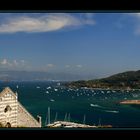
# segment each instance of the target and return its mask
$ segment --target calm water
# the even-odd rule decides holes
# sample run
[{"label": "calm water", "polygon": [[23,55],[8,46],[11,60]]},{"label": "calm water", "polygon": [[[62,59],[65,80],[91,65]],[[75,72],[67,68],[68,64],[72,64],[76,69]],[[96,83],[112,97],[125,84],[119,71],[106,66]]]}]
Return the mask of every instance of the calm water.
[{"label": "calm water", "polygon": [[135,106],[129,105],[122,105],[118,104],[119,101],[127,99],[140,99],[140,90],[132,91],[106,90],[84,89],[83,88],[77,89],[73,89],[67,88],[56,82],[12,82],[6,83],[0,82],[0,92],[4,87],[9,86],[15,93],[17,90],[19,100],[32,115],[36,118],[37,114],[42,116],[43,126],[45,125],[48,107],[50,107],[51,111],[50,118],[51,116],[51,122],[53,122],[55,118],[57,112],[57,120],[64,120],[65,116],[70,116],[70,121],[78,122],[83,124],[84,114],[86,118],[85,123],[91,125],[95,124],[97,126],[100,122],[103,126],[109,124],[115,127],[140,127],[140,105]]}]

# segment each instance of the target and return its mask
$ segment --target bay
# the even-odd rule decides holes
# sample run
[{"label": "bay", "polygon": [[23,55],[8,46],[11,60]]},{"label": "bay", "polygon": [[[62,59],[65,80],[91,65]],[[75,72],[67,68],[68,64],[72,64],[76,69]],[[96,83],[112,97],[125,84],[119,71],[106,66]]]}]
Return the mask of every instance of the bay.
[{"label": "bay", "polygon": [[118,104],[121,100],[132,99],[140,99],[140,91],[138,90],[125,91],[119,90],[105,90],[81,88],[73,89],[63,86],[63,83],[55,82],[51,81],[47,82],[15,82],[0,82],[0,93],[4,87],[10,87],[13,91],[18,93],[18,99],[22,104],[36,119],[39,114],[42,118],[42,124],[43,128],[45,125],[47,114],[48,106],[51,110],[50,115],[52,123],[56,118],[56,112],[57,114],[57,120],[64,120],[65,116],[70,116],[70,121],[74,122],[83,123],[84,116],[86,116],[85,123],[91,125],[97,125],[101,122],[101,125],[111,125],[117,128],[140,128],[140,106],[122,105]]}]

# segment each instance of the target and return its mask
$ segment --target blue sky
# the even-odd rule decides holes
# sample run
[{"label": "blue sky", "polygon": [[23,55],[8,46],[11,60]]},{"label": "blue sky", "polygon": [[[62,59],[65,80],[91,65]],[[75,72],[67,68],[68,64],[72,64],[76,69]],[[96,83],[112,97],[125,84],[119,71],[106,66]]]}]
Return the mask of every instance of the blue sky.
[{"label": "blue sky", "polygon": [[0,13],[0,70],[16,70],[39,71],[53,72],[56,73],[60,72],[94,76],[99,77],[105,77],[113,74],[130,70],[140,70],[140,13]]}]

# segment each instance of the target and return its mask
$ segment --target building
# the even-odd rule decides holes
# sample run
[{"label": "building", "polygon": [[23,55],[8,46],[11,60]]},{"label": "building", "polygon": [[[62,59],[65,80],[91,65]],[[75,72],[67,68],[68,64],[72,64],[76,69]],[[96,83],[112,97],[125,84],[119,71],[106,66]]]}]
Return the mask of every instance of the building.
[{"label": "building", "polygon": [[9,87],[6,87],[0,94],[0,124],[5,127],[41,127],[41,117],[39,116],[37,116],[37,120],[24,108],[18,100],[18,96],[16,92],[15,94]]}]

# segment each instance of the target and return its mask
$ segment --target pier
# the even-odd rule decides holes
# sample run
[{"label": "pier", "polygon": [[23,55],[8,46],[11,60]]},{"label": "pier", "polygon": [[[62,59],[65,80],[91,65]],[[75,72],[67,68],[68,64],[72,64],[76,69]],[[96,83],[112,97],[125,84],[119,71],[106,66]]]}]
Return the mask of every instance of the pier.
[{"label": "pier", "polygon": [[94,126],[89,125],[76,123],[72,122],[62,121],[57,121],[51,124],[48,124],[47,127],[52,128],[97,128],[97,126],[92,125]]},{"label": "pier", "polygon": [[50,128],[112,128],[112,125],[101,125],[99,122],[99,125],[89,125],[85,124],[86,120],[86,115],[84,114],[83,124],[72,122],[70,122],[70,112],[68,115],[68,119],[67,117],[67,113],[65,114],[64,121],[57,121],[57,113],[56,113],[54,122],[52,123],[50,123],[50,107],[48,107],[48,112],[46,118],[45,127]]}]

